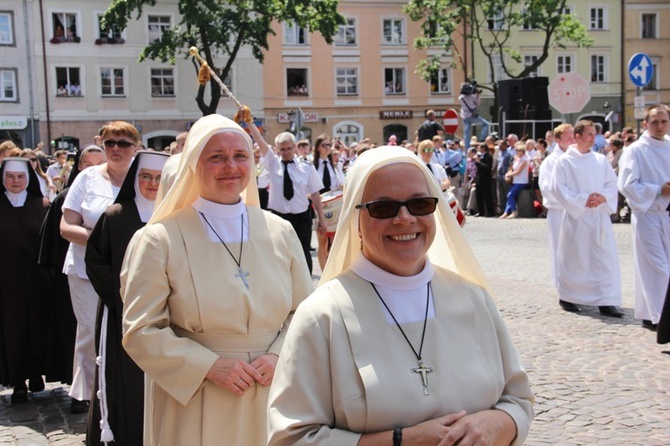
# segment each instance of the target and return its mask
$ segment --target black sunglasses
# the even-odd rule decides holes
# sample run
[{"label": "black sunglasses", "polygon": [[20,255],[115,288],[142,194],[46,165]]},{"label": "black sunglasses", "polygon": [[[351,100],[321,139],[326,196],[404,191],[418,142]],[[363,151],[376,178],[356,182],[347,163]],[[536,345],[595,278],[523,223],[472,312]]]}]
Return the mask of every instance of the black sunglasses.
[{"label": "black sunglasses", "polygon": [[393,218],[397,216],[401,207],[405,206],[410,214],[417,216],[423,216],[431,214],[435,211],[439,199],[435,197],[422,197],[408,200],[403,202],[387,200],[381,200],[373,201],[361,204],[355,206],[356,210],[364,207],[368,210],[370,217],[378,219],[384,219]]},{"label": "black sunglasses", "polygon": [[105,147],[110,148],[114,147],[115,145],[120,148],[123,149],[130,148],[128,147],[134,146],[134,143],[124,140],[118,140],[108,139],[110,140],[105,140],[104,143]]}]

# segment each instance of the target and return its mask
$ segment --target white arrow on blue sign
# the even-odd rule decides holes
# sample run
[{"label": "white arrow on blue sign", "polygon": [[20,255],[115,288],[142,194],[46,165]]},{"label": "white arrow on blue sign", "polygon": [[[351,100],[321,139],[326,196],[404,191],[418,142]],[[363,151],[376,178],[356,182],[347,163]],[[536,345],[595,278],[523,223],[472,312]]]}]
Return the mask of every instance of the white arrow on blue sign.
[{"label": "white arrow on blue sign", "polygon": [[654,67],[651,59],[647,54],[641,53],[636,53],[630,58],[628,65],[628,71],[630,78],[634,85],[641,88],[647,85],[652,79]]}]

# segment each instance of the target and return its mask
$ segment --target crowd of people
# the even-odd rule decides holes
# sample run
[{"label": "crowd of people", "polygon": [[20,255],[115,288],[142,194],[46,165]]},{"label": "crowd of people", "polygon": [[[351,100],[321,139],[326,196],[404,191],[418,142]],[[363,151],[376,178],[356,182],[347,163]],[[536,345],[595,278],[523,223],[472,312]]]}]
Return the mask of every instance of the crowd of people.
[{"label": "crowd of people", "polygon": [[[592,121],[562,124],[536,140],[511,134],[499,140],[493,134],[467,140],[448,139],[430,111],[413,141],[390,140],[385,146],[366,140],[349,144],[323,133],[310,142],[283,131],[269,145],[244,106],[232,120],[216,114],[201,118],[164,151],[142,150],[140,133],[130,122],[111,121],[68,163],[69,153],[57,151],[50,166],[41,167],[36,152],[1,143],[0,237],[5,248],[0,281],[0,384],[13,387],[12,404],[20,404],[52,380],[70,384],[71,412],[88,414],[87,444],[219,444],[222,438],[232,445],[345,444],[468,444],[477,437],[493,444],[523,444],[534,415],[531,387],[481,270],[450,207],[450,196],[472,215],[510,219],[520,217],[523,199],[535,215],[546,216],[554,282],[562,309],[575,313],[585,305],[597,306],[603,316],[622,317],[620,276],[612,223],[631,219],[635,259],[635,317],[658,333],[658,342],[670,342],[670,308],[663,309],[670,275],[670,151],[668,107],[649,107],[642,136],[628,130],[604,135]],[[322,272],[317,290],[313,290],[312,253],[315,249]],[[334,213],[339,217],[336,230],[328,229]],[[340,200],[336,208],[329,207],[332,196]]]}]

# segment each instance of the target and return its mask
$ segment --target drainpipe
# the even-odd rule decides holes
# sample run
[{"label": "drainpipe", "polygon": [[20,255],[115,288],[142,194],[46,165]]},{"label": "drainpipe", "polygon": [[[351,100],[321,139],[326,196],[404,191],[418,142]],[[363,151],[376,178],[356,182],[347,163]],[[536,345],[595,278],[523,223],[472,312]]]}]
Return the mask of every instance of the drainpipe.
[{"label": "drainpipe", "polygon": [[621,46],[621,73],[620,77],[621,87],[621,95],[622,101],[620,123],[621,128],[625,127],[627,92],[626,94],[625,80],[627,73],[627,63],[625,59],[626,31],[624,23],[625,17],[625,6],[626,0],[621,0],[621,10],[620,21],[622,41],[620,42]]},{"label": "drainpipe", "polygon": [[39,0],[41,33],[43,56],[43,71],[44,81],[46,110],[47,130],[47,140],[46,144],[49,148],[49,152],[51,152],[51,143],[52,139],[51,134],[50,107],[49,99],[48,80],[48,74],[46,52],[46,41],[44,23],[43,4],[43,0]]},{"label": "drainpipe", "polygon": [[27,0],[23,0],[24,29],[25,31],[26,58],[28,75],[29,107],[30,112],[31,134],[31,138],[30,147],[34,148],[36,145],[35,140],[34,105],[33,86],[31,52],[29,35],[30,31],[28,20],[28,15]]}]

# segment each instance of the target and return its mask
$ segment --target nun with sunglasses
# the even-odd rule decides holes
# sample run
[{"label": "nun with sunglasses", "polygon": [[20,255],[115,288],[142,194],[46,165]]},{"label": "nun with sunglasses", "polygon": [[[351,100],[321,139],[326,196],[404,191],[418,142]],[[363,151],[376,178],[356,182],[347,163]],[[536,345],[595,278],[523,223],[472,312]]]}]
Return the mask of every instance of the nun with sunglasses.
[{"label": "nun with sunglasses", "polygon": [[289,328],[270,392],[269,415],[269,445],[427,445],[524,444],[533,416],[533,398],[527,378],[503,321],[490,294],[483,274],[432,174],[417,156],[400,147],[381,147],[361,155],[350,170],[344,192],[342,212],[334,243],[318,289],[300,305]]}]

